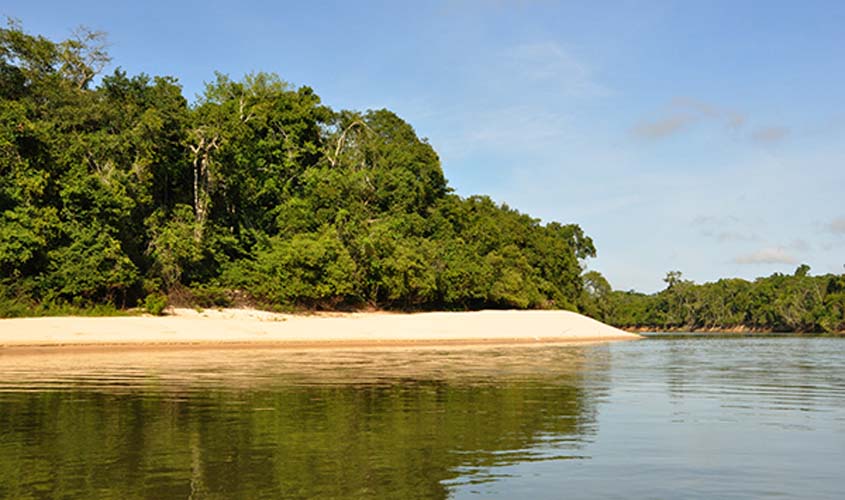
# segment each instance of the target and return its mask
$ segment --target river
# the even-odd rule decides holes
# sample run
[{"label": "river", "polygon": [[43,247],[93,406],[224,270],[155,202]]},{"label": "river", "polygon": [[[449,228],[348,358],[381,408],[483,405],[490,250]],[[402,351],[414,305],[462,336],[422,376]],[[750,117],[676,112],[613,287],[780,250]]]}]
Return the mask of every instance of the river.
[{"label": "river", "polygon": [[782,336],[671,336],[610,344],[355,350],[210,349],[108,352],[63,352],[18,354],[0,350],[0,498],[19,499],[207,499],[316,498],[686,499],[842,498],[845,481],[845,338]]}]

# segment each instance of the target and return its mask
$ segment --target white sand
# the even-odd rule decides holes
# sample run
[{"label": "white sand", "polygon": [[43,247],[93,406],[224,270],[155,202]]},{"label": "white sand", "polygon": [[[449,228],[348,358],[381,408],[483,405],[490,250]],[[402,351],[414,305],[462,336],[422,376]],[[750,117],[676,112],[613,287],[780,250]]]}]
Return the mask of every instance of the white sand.
[{"label": "white sand", "polygon": [[210,345],[349,346],[374,346],[387,345],[514,343],[627,340],[639,337],[573,312],[563,311],[499,311],[418,313],[414,314],[366,313],[303,315],[278,314],[248,309],[207,310],[200,312],[189,309],[178,309],[163,317],[138,316],[126,317],[63,317],[8,319],[0,320],[0,347],[111,346],[119,345],[129,347]]}]

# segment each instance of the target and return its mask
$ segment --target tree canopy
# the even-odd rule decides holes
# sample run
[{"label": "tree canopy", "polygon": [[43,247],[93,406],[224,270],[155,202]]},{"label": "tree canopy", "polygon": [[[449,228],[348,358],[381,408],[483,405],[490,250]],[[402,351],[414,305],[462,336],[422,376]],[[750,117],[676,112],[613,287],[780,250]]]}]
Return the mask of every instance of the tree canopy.
[{"label": "tree canopy", "polygon": [[601,288],[601,292],[595,292],[596,286],[588,283],[585,290],[590,292],[584,302],[595,317],[618,326],[662,330],[733,330],[799,332],[845,332],[845,275],[830,274],[819,276],[809,276],[810,267],[803,264],[791,275],[778,273],[751,281],[736,278],[719,280],[711,283],[697,284],[685,279],[679,271],[668,272],[666,279],[667,288],[651,296],[635,292],[609,291],[609,287]]},{"label": "tree canopy", "polygon": [[666,274],[667,289],[652,295],[615,291],[599,272],[584,272],[584,260],[597,254],[592,241],[577,224],[545,223],[483,196],[458,197],[449,186],[434,148],[391,110],[339,111],[325,106],[311,87],[295,87],[272,73],[252,73],[238,80],[216,73],[196,102],[188,103],[175,77],[127,74],[120,69],[99,76],[109,61],[103,33],[80,28],[68,40],[55,41],[25,32],[16,21],[0,29],[0,317],[106,306],[119,309],[143,303],[160,312],[167,297],[202,306],[248,303],[271,308],[342,308],[369,307],[403,309],[560,308],[577,310],[618,326],[660,329],[715,329],[740,328],[799,331],[845,331],[845,276],[812,276],[804,264],[791,276],[777,274],[751,282],[733,278],[696,286],[676,271]]},{"label": "tree canopy", "polygon": [[14,21],[0,31],[0,299],[27,308],[62,304],[132,306],[154,293],[222,304],[245,299],[265,306],[327,308],[369,306],[405,309],[578,308],[582,293],[583,259],[596,255],[592,242],[576,224],[544,223],[483,196],[459,197],[449,187],[436,152],[411,126],[389,110],[350,111],[329,109],[309,86],[295,87],[271,73],[254,73],[237,80],[218,72],[195,103],[189,103],[174,77],[129,76],[121,69],[96,77],[109,60],[102,33],[80,29],[68,40],[58,42],[27,33]]}]

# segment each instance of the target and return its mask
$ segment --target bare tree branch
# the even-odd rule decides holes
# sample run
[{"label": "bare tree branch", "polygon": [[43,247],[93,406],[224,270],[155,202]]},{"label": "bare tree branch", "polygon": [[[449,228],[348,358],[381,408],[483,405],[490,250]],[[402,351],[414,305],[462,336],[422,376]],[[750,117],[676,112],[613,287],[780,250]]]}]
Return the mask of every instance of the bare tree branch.
[{"label": "bare tree branch", "polygon": [[349,125],[341,134],[338,140],[338,142],[333,156],[330,160],[332,167],[335,167],[341,150],[342,150],[347,135],[350,130],[356,126],[359,126],[365,129],[368,129],[368,126],[364,122],[360,120],[356,120]]}]

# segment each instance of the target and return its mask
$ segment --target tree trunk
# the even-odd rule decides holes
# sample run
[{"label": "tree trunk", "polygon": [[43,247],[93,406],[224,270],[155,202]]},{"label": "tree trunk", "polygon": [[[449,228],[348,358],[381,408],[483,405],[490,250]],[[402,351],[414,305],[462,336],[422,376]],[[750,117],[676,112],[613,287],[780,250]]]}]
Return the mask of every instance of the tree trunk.
[{"label": "tree trunk", "polygon": [[191,144],[190,148],[194,156],[193,161],[194,178],[193,195],[193,205],[195,217],[195,223],[194,238],[198,242],[202,239],[206,222],[208,217],[210,198],[208,186],[209,182],[209,164],[211,151],[217,149],[219,136],[215,135],[211,140],[205,137],[200,130],[198,144],[195,146]]}]

